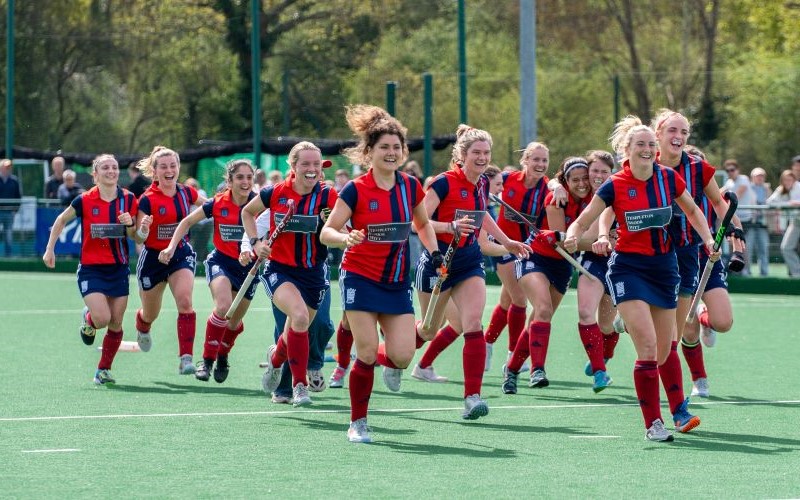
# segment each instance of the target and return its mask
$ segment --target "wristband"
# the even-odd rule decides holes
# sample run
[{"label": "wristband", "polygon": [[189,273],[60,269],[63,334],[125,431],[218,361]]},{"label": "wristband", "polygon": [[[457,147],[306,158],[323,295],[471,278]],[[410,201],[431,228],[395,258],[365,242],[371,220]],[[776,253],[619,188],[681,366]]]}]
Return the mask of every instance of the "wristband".
[{"label": "wristband", "polygon": [[146,240],[149,234],[149,231],[145,232],[142,232],[141,227],[139,230],[138,228],[136,234],[140,239],[145,240]]},{"label": "wristband", "polygon": [[452,221],[451,224],[451,226],[452,234],[456,234],[458,227],[458,225],[456,221]]},{"label": "wristband", "polygon": [[130,228],[130,227],[134,227],[135,225],[136,224],[132,222],[131,224],[127,225],[125,225],[125,227]]}]

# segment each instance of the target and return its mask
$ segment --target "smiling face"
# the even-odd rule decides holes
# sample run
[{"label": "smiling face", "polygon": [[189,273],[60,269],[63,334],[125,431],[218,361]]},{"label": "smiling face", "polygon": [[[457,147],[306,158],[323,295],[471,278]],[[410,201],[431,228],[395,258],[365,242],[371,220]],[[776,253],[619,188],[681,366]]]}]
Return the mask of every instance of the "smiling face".
[{"label": "smiling face", "polygon": [[95,183],[99,185],[110,186],[114,186],[117,184],[119,177],[119,166],[117,160],[112,157],[108,156],[94,161],[92,171]]},{"label": "smiling face", "polygon": [[466,172],[471,172],[474,174],[480,175],[491,162],[491,145],[485,141],[474,141],[466,151],[464,162],[464,168]]},{"label": "smiling face", "polygon": [[229,187],[233,191],[234,195],[246,198],[253,187],[254,179],[254,170],[249,164],[242,162],[231,174],[228,180]]},{"label": "smiling face", "polygon": [[538,180],[545,175],[549,165],[549,151],[543,147],[534,147],[536,148],[526,149],[521,159],[521,164],[527,176],[531,177],[535,180]]},{"label": "smiling face", "polygon": [[320,151],[312,149],[305,149],[298,152],[297,157],[297,161],[292,165],[292,169],[295,173],[297,186],[301,187],[303,192],[309,192],[322,178],[322,159]]},{"label": "smiling face", "polygon": [[679,114],[674,114],[665,120],[657,132],[657,139],[662,156],[672,159],[680,157],[684,147],[686,146],[690,133],[690,127],[686,118]]},{"label": "smiling face", "polygon": [[500,174],[498,174],[493,177],[489,179],[489,190],[491,194],[498,195],[502,193],[504,188],[503,180],[503,176]]},{"label": "smiling face", "polygon": [[180,169],[180,165],[177,158],[174,154],[166,154],[156,159],[154,167],[154,181],[158,181],[162,189],[170,189],[176,185]]},{"label": "smiling face", "polygon": [[612,170],[611,167],[601,160],[595,158],[589,165],[588,173],[591,187],[593,191],[596,191],[611,174]]},{"label": "smiling face", "polygon": [[632,167],[647,167],[652,165],[658,150],[658,144],[655,135],[649,130],[641,130],[636,132],[631,135],[631,139],[626,149],[626,155],[629,159]]},{"label": "smiling face", "polygon": [[369,151],[372,167],[383,172],[396,171],[405,160],[403,144],[399,136],[392,134],[383,134],[378,139],[373,147]]},{"label": "smiling face", "polygon": [[572,196],[576,198],[581,199],[590,194],[591,188],[589,178],[589,172],[587,168],[581,167],[573,167],[565,176],[567,183],[567,188]]}]

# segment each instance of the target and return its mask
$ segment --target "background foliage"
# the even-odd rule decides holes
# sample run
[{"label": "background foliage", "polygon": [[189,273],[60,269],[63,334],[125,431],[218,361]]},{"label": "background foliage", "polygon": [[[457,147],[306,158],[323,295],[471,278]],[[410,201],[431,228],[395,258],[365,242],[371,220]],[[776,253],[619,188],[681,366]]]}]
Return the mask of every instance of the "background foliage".
[{"label": "background foliage", "polygon": [[[772,182],[800,149],[800,30],[800,3],[778,0],[684,0],[677,2],[618,0],[541,0],[537,2],[538,137],[551,147],[552,161],[593,148],[607,148],[607,137],[614,120],[613,77],[620,78],[620,113],[649,117],[662,105],[681,110],[695,120],[694,139],[718,165],[725,157],[737,157],[746,170],[757,165],[768,168]],[[15,143],[35,149],[126,153],[147,152],[158,142],[180,149],[196,146],[200,139],[229,141],[250,138],[250,0],[28,0],[16,2]],[[452,134],[459,122],[456,0],[261,0],[263,135],[344,138],[351,136],[343,121],[343,106],[361,101],[384,105],[386,81],[398,81],[397,114],[415,137],[423,134],[422,74],[429,71],[434,77],[434,135]],[[469,122],[494,134],[496,163],[516,163],[519,144],[518,2],[514,0],[466,0]],[[0,2],[3,34],[0,42],[5,52],[5,2]],[[439,169],[447,165],[446,150],[434,158]],[[5,84],[0,108],[4,114]]]}]

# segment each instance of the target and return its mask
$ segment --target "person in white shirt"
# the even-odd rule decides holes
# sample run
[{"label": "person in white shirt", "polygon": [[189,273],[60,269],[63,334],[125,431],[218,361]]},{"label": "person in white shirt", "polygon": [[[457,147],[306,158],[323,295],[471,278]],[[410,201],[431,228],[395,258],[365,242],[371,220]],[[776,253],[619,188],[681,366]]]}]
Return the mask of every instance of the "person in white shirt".
[{"label": "person in white shirt", "polygon": [[791,278],[800,279],[800,256],[798,256],[797,247],[800,237],[800,184],[792,170],[784,170],[781,175],[780,180],[780,185],[767,200],[768,205],[781,206],[794,206],[799,208],[790,213],[789,222],[786,228],[780,247],[784,260],[787,266],[787,270]]}]

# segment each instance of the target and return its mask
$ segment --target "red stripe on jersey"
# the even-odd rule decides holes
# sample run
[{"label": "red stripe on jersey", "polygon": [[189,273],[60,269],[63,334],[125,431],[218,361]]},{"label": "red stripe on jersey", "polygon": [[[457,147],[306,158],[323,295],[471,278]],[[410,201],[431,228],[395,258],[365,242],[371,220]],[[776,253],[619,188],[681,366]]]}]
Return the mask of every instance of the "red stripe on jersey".
[{"label": "red stripe on jersey", "polygon": [[242,236],[244,232],[241,215],[242,208],[253,198],[258,195],[252,191],[243,205],[238,205],[234,202],[232,191],[228,188],[203,204],[203,210],[207,218],[213,218],[214,229],[213,236],[214,247],[223,254],[237,260],[240,254]]},{"label": "red stripe on jersey", "polygon": [[[566,226],[565,229],[571,225],[588,205],[592,195],[588,195],[581,199],[575,198],[571,193],[567,192],[568,196],[567,205],[563,207]],[[541,241],[534,239],[530,244],[535,253],[554,259],[563,259],[563,257],[557,252],[553,246]],[[541,224],[540,229],[545,230],[550,229],[549,219],[544,217]],[[549,192],[545,198],[544,203],[545,206],[551,204],[553,197],[553,193]]]},{"label": "red stripe on jersey", "polygon": [[[136,199],[129,191],[117,187],[117,197],[111,201],[101,200],[99,188],[95,186],[77,197],[71,204],[77,215],[81,218],[82,232],[81,252],[80,263],[86,265],[113,264],[127,264],[129,260],[127,240],[124,226],[119,225],[118,216],[122,213],[127,212],[135,219],[138,212],[138,204]],[[98,237],[93,237],[92,225],[97,229],[99,225],[105,226],[109,234],[122,232],[123,237],[105,237],[99,236],[102,232],[98,231]]]},{"label": "red stripe on jersey", "polygon": [[[544,218],[545,208],[545,198],[548,193],[547,184],[549,180],[545,175],[529,189],[524,186],[524,172],[520,171],[503,174],[504,184],[502,199],[519,212],[529,217],[538,228]],[[497,221],[499,227],[509,238],[519,241],[526,241],[531,234],[528,225],[520,222],[501,205]]]},{"label": "red stripe on jersey", "polygon": [[[191,207],[198,198],[198,193],[193,187],[177,184],[176,194],[170,197],[162,192],[157,182],[153,182],[139,199],[140,210],[144,213],[153,217],[148,237],[144,243],[147,248],[160,251],[167,247],[177,224],[191,212]],[[189,243],[188,233],[182,240],[178,247]]]},{"label": "red stripe on jersey", "polygon": [[[457,166],[437,176],[430,188],[436,192],[441,202],[431,216],[432,220],[448,223],[454,221],[456,210],[481,211],[486,211],[487,205],[489,183],[485,176],[481,175],[475,185],[467,179],[461,167]],[[459,248],[477,244],[477,239],[480,229],[477,230],[466,238],[462,237],[459,243]],[[452,241],[453,235],[449,233],[437,233],[437,239],[447,245]]]}]

